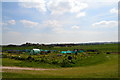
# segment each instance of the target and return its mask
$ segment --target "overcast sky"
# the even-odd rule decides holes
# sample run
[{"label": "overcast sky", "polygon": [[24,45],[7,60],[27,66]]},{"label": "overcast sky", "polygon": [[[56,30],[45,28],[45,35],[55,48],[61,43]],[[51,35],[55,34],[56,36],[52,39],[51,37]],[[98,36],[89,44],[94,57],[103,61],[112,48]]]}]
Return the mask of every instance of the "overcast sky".
[{"label": "overcast sky", "polygon": [[118,41],[118,23],[117,19],[118,11],[118,4],[117,0],[110,0],[112,1],[106,0],[79,0],[34,0],[34,2],[31,0],[20,0],[16,2],[2,2],[2,22],[0,22],[2,26],[2,35],[2,44],[11,44],[9,43],[15,44],[19,44],[27,42],[44,43],[49,43],[74,42],[72,43],[81,42],[79,43],[86,42],[96,42],[105,41],[103,42],[110,41]]}]

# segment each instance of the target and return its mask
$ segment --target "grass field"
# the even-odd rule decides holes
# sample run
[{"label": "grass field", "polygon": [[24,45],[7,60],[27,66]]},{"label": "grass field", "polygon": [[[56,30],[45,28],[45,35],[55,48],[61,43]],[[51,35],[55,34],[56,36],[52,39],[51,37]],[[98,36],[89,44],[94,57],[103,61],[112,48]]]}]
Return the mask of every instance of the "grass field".
[{"label": "grass field", "polygon": [[3,78],[113,78],[118,77],[118,68],[117,55],[111,55],[110,60],[100,64],[89,66],[78,67],[64,68],[60,68],[57,70],[40,71],[36,71],[20,70],[10,70],[4,69],[3,72],[4,70],[3,74]]},{"label": "grass field", "polygon": [[[92,54],[95,56],[87,57],[79,61],[72,67],[61,67],[58,65],[49,64],[43,63],[39,63],[39,64],[35,62],[29,62],[17,60],[7,58],[3,58],[3,66],[11,66],[28,67],[45,68],[55,68],[58,70],[54,70],[38,71],[22,70],[17,70],[3,69],[3,78],[118,78],[118,54],[105,54],[103,53],[109,51],[112,52],[116,52],[118,51],[117,44],[108,44],[104,45],[94,45],[74,46],[74,48],[92,49],[97,49],[102,52],[102,54]],[[64,47],[58,50],[64,49],[68,50]],[[73,47],[68,48],[71,49],[73,49]]]}]

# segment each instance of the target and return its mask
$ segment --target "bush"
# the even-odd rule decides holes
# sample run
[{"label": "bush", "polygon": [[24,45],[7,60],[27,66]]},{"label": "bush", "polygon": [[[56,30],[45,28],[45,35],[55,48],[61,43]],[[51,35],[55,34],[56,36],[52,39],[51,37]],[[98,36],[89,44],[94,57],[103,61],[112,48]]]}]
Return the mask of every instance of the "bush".
[{"label": "bush", "polygon": [[67,59],[64,59],[62,63],[61,62],[61,67],[69,67],[70,63],[71,62]]},{"label": "bush", "polygon": [[31,62],[35,60],[35,59],[30,56],[28,56],[27,60]]},{"label": "bush", "polygon": [[5,53],[4,55],[3,53],[2,58],[7,58],[8,57]]},{"label": "bush", "polygon": [[53,62],[52,60],[52,64],[58,64],[58,60],[54,60]]}]

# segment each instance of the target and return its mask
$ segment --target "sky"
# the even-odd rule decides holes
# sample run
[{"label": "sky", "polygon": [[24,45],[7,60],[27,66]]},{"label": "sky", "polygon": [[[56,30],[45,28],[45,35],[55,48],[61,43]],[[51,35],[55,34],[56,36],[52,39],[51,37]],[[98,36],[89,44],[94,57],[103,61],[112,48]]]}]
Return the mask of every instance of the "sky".
[{"label": "sky", "polygon": [[36,0],[19,0],[15,2],[14,1],[8,2],[8,0],[7,0],[3,2],[1,8],[3,9],[0,11],[2,14],[2,18],[1,16],[2,21],[0,21],[0,25],[2,25],[2,35],[0,35],[2,38],[2,44],[21,44],[26,42],[37,43],[74,43],[93,42],[105,42],[118,41],[118,1],[116,0],[110,0],[112,1],[106,0],[85,0]]}]

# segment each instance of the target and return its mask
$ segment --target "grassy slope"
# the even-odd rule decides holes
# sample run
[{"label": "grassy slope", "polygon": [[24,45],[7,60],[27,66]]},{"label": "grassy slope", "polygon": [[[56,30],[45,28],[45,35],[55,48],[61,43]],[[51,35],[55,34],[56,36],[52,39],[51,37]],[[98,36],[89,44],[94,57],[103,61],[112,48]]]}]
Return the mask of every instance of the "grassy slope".
[{"label": "grassy slope", "polygon": [[20,70],[6,70],[6,69],[2,71],[6,71],[4,72],[3,73],[3,78],[7,78],[5,77],[10,78],[62,78],[60,77],[65,78],[112,78],[117,77],[118,67],[117,63],[118,65],[118,61],[116,53],[115,55],[113,55],[109,56],[109,60],[103,63],[95,65],[83,67],[79,67],[65,68],[61,68],[57,70],[53,71],[52,70],[46,71],[36,71]]}]

